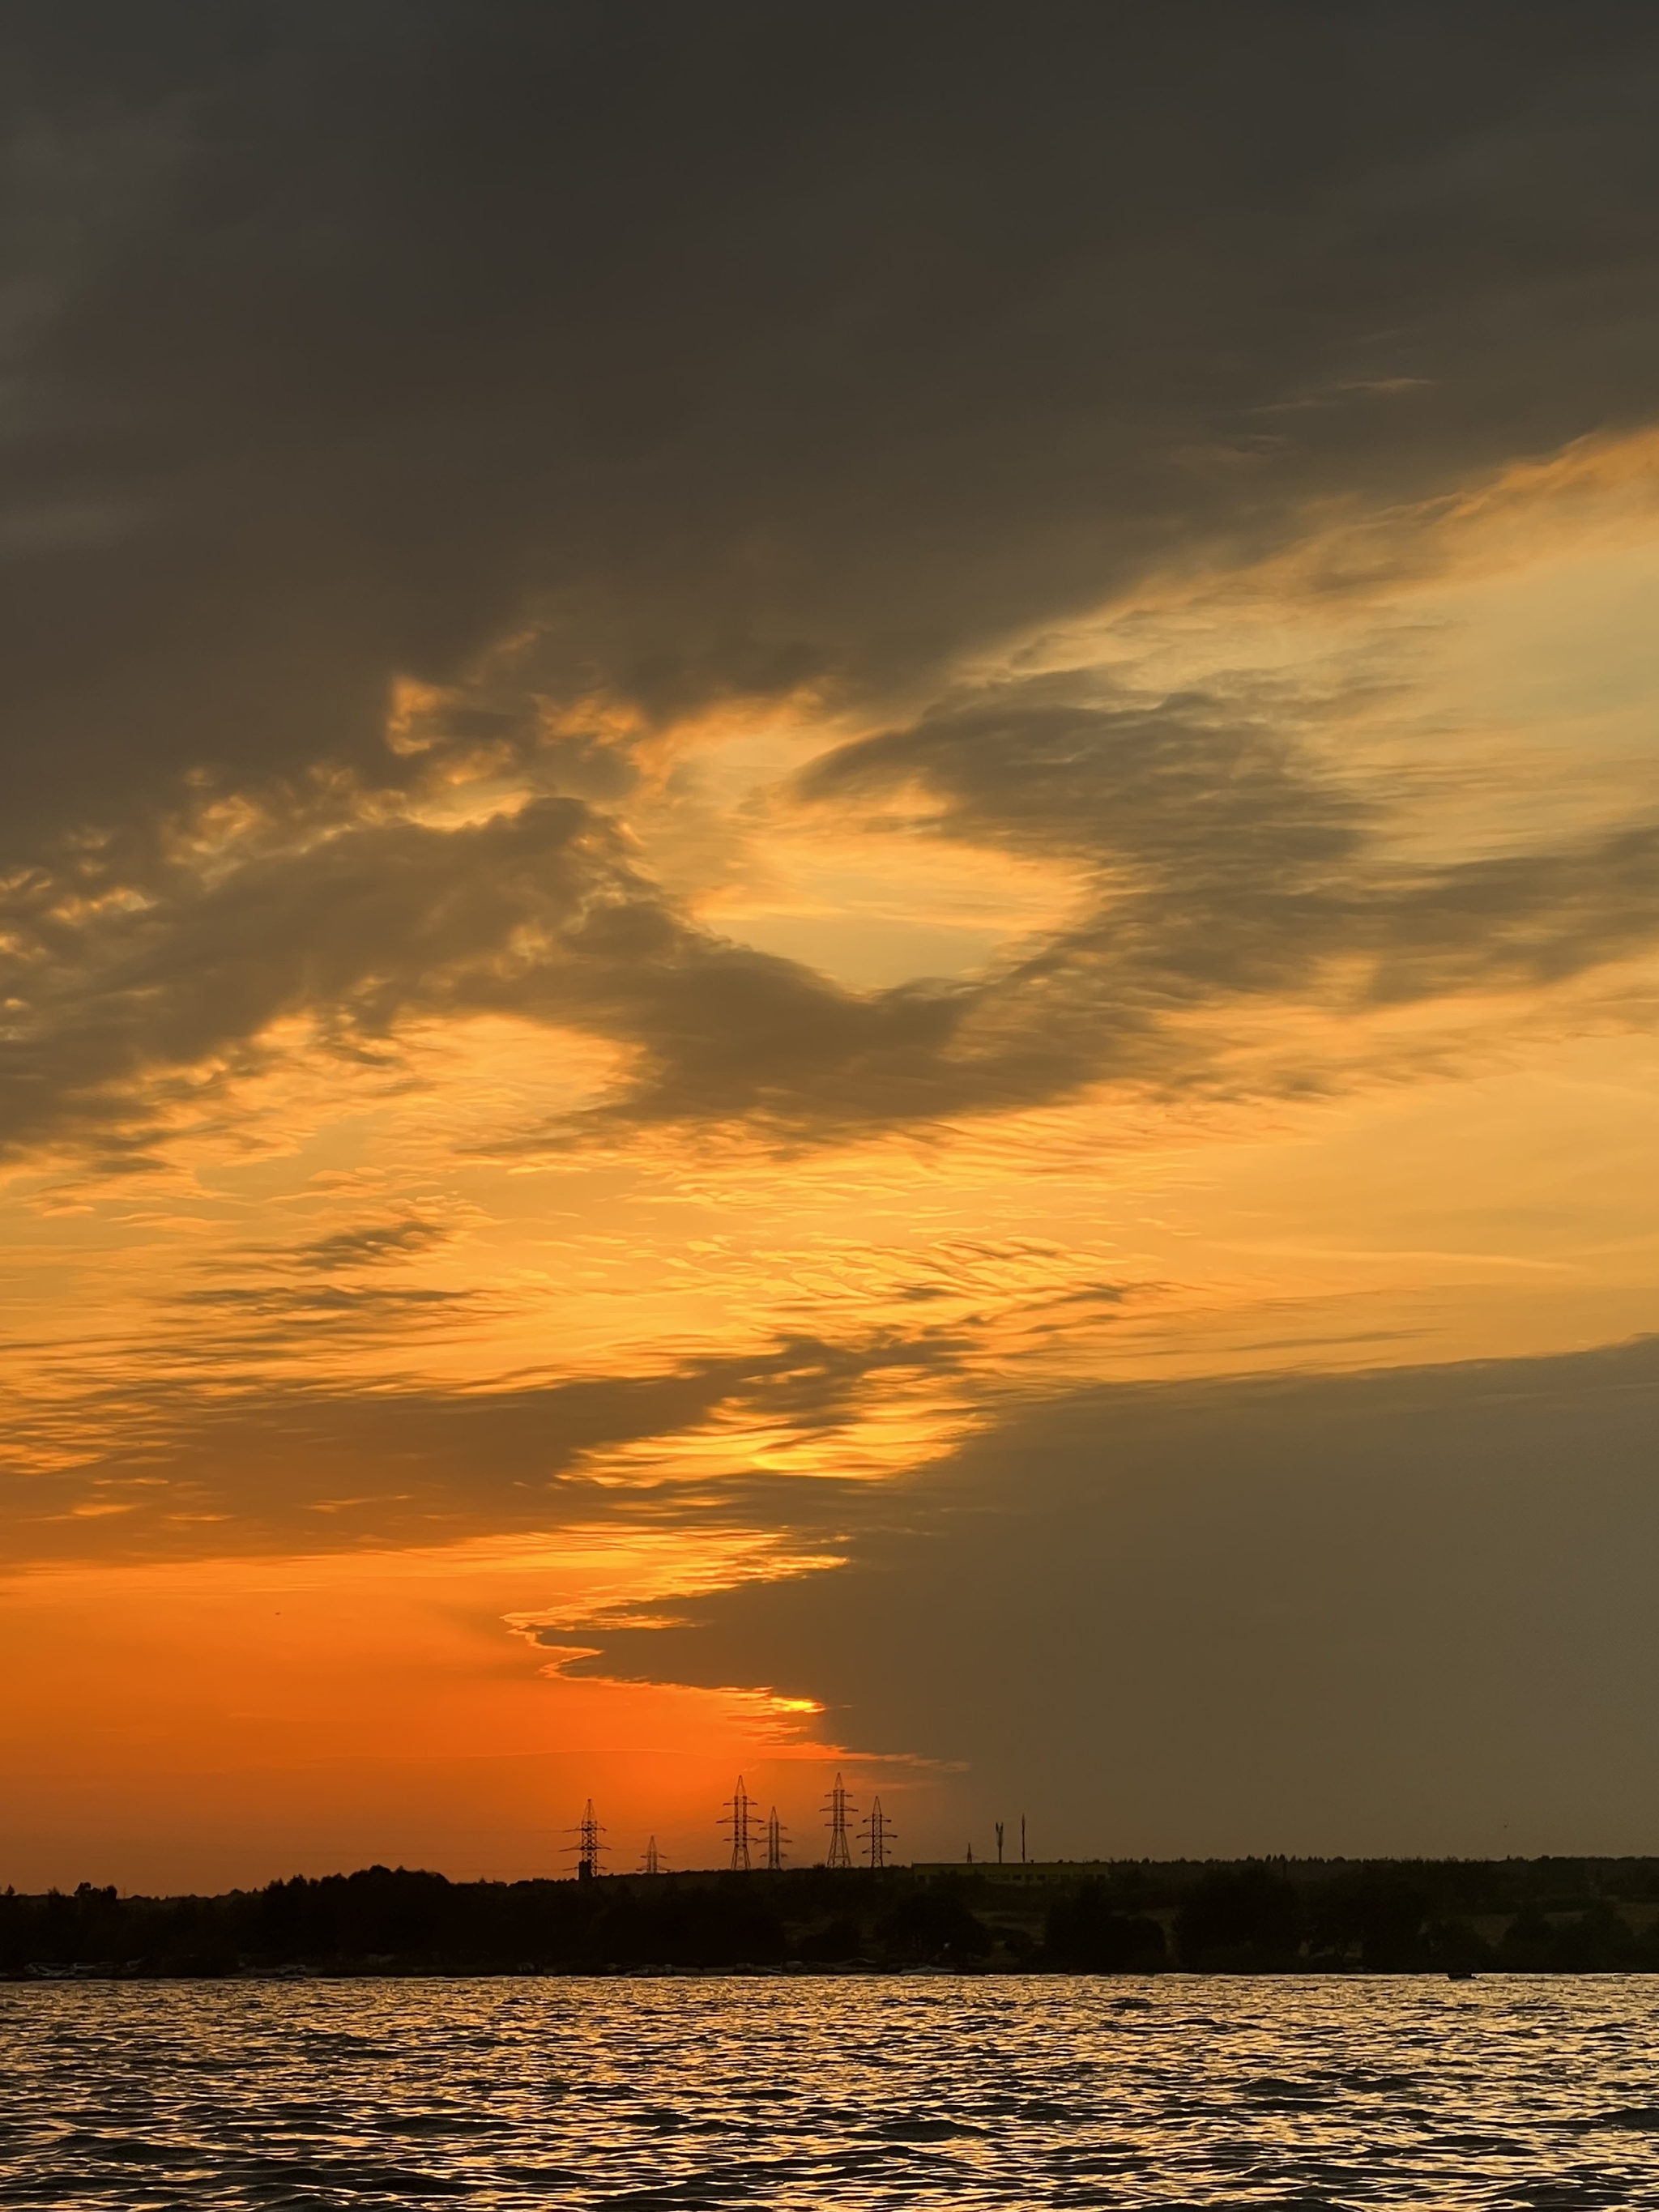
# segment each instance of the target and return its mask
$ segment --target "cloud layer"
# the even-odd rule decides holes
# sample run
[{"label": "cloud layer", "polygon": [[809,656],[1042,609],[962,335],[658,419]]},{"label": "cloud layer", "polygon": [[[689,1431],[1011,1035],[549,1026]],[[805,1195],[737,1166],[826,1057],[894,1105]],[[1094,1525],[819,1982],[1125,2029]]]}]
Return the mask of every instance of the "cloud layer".
[{"label": "cloud layer", "polygon": [[[1511,9],[1497,17],[1186,5],[1133,26],[1061,5],[1019,27],[991,12],[709,9],[681,17],[581,7],[252,11],[163,8],[141,52],[106,8],[19,12],[9,32],[19,275],[12,308],[13,492],[1,659],[8,766],[4,1141],[24,1147],[68,1134],[143,1155],[170,1108],[223,1076],[285,1017],[371,1049],[410,1014],[504,1009],[604,1038],[627,1062],[606,1109],[623,1121],[754,1121],[797,1138],[1041,1103],[1114,1074],[1180,1084],[1195,1058],[1169,1023],[1226,999],[1321,991],[1333,969],[1388,1000],[1567,976],[1651,939],[1654,830],[1403,876],[1379,863],[1376,823],[1308,753],[1310,702],[1218,692],[1121,697],[1049,678],[963,692],[958,659],[1171,567],[1264,553],[1304,532],[1311,503],[1426,498],[1516,454],[1641,419],[1648,404],[1658,215],[1643,95],[1659,54],[1641,11]],[[809,696],[880,730],[826,754],[799,787],[847,808],[920,785],[941,835],[1086,867],[1103,890],[1096,915],[974,985],[860,994],[693,927],[617,842],[628,745],[543,738],[597,699],[641,732],[731,699]],[[457,708],[434,752],[386,745],[394,682],[460,683],[510,635],[535,638],[516,704]],[[510,819],[461,828],[396,818],[442,766],[491,747],[544,796]],[[210,811],[313,816],[323,790],[333,823],[193,857],[165,848]]]},{"label": "cloud layer", "polygon": [[1644,1589],[1659,1536],[1650,1470],[1659,1420],[1659,1350],[1651,1340],[1592,1354],[1341,1377],[1109,1389],[1045,1406],[969,1447],[896,1505],[872,1500],[839,1569],[672,1605],[680,1621],[653,1629],[586,1623],[577,1671],[708,1684],[748,1682],[827,1702],[826,1727],[877,1752],[916,1751],[970,1764],[977,1805],[1031,1814],[1038,1855],[1571,1851],[1617,1850],[1655,1818],[1654,1726],[1646,1692],[1659,1651]]},{"label": "cloud layer", "polygon": [[793,962],[717,937],[641,868],[621,817],[574,797],[539,797],[462,827],[337,799],[215,836],[209,819],[154,839],[88,837],[55,866],[18,871],[3,896],[6,1006],[0,1140],[15,1152],[64,1140],[90,1146],[115,1164],[147,1159],[173,1115],[199,1121],[221,1089],[289,1048],[299,1023],[308,1050],[387,1056],[410,1024],[498,1016],[586,1036],[615,1054],[616,1077],[585,1112],[543,1133],[568,1144],[644,1125],[750,1127],[766,1139],[799,1144],[1043,1105],[1115,1079],[1170,1092],[1213,1081],[1232,1013],[1274,1004],[1348,1016],[1478,993],[1541,989],[1650,950],[1659,934],[1659,824],[1640,817],[1540,848],[1431,863],[1401,857],[1386,803],[1345,782],[1310,738],[1308,701],[1219,693],[1138,696],[1084,674],[1016,680],[950,700],[911,725],[828,750],[796,782],[797,801],[906,830],[1077,870],[1092,894],[1075,927],[1018,946],[980,976],[858,993]]},{"label": "cloud layer", "polygon": [[6,39],[15,197],[10,565],[3,638],[13,841],[66,817],[119,816],[191,769],[257,777],[335,757],[382,774],[381,708],[394,673],[445,682],[527,617],[544,624],[554,689],[617,692],[657,713],[810,683],[867,694],[928,680],[967,646],[1102,599],[1152,564],[1282,540],[1310,499],[1420,496],[1513,456],[1647,416],[1656,340],[1652,25],[1629,6],[1480,9],[1231,8],[1194,0],[1133,23],[1060,3],[1016,21],[998,9],[714,7],[374,5],[221,12],[184,0],[153,10],[140,45],[118,8],[81,1],[13,10]]},{"label": "cloud layer", "polygon": [[[1659,28],[1646,7],[1176,0],[1155,9],[765,0],[18,0],[0,27],[0,1534],[22,1566],[556,1543],[577,1529],[684,1547],[690,1625],[647,1632],[620,1598],[589,1668],[826,1697],[863,1747],[967,1762],[1000,1791],[1043,1789],[1080,1848],[1133,1788],[1148,1847],[1392,1841],[1492,1849],[1510,1803],[1546,1831],[1564,1800],[1523,1772],[1528,1747],[1579,1725],[1607,1764],[1651,1653],[1633,1612],[1597,1643],[1645,1553],[1650,1350],[1543,1358],[1649,1327],[1659,1255],[1643,1195],[1659,911],[1650,605],[1659,571]],[[1125,1376],[1400,1358],[1503,1350],[1509,1366],[1131,1389]],[[512,1589],[484,1627],[535,1625],[537,1591]],[[707,1598],[738,1553],[777,1575]],[[1541,1617],[1571,1698],[1528,1653]]]}]

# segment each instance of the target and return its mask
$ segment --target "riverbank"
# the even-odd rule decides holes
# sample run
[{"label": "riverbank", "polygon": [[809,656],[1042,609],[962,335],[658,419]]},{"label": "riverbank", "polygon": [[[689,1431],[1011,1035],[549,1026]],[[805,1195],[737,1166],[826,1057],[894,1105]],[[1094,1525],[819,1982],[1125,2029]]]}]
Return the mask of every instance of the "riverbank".
[{"label": "riverbank", "polygon": [[82,1884],[75,1893],[0,1896],[0,1976],[13,1981],[230,1978],[291,1978],[392,1976],[915,1972],[1435,1972],[1659,1971],[1659,1858],[1589,1860],[1127,1862],[1038,1866],[708,1872],[514,1882],[452,1882],[441,1874],[379,1867],[210,1897],[146,1898]]}]

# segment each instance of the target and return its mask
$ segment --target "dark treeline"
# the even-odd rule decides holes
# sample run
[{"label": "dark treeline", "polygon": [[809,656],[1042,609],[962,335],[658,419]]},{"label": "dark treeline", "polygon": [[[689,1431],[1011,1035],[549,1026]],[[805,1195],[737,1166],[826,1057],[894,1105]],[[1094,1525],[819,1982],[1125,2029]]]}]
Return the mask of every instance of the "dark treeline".
[{"label": "dark treeline", "polygon": [[611,1877],[589,1881],[453,1882],[437,1874],[375,1869],[209,1898],[122,1898],[112,1887],[0,1897],[0,1973],[200,1976],[266,1972],[389,1973],[803,1967],[1145,1973],[1172,1969],[1223,1972],[1659,1971],[1659,1860],[1548,1861],[1140,1863],[1090,1868],[908,1869]]}]

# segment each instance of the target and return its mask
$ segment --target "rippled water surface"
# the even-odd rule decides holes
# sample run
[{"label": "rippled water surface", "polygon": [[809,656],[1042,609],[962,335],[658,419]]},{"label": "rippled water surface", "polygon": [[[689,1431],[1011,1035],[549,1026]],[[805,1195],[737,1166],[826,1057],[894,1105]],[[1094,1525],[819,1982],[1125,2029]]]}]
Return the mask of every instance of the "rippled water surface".
[{"label": "rippled water surface", "polygon": [[0,1988],[0,2204],[81,2208],[686,2207],[1497,2207],[1659,2206],[1659,1978],[1222,1979],[1172,1977],[1153,1981],[1061,1979],[550,1980],[84,1985]]}]

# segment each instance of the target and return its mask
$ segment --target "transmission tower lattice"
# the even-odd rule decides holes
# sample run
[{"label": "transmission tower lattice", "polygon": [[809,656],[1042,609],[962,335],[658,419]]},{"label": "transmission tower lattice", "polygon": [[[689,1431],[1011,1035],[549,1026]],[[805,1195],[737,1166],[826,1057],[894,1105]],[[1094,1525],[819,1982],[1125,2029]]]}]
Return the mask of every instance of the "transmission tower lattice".
[{"label": "transmission tower lattice", "polygon": [[850,1804],[842,1775],[838,1772],[830,1796],[825,1802],[825,1808],[830,1813],[830,1839],[826,1863],[830,1868],[851,1868],[854,1863],[848,1834],[848,1814],[857,1809]]},{"label": "transmission tower lattice", "polygon": [[784,1864],[783,1844],[788,1839],[788,1832],[781,1827],[779,1815],[775,1806],[770,1812],[766,1828],[766,1865],[769,1871],[781,1871]]},{"label": "transmission tower lattice", "polygon": [[641,1863],[641,1872],[646,1875],[657,1875],[669,1871],[665,1860],[659,1850],[654,1833],[648,1839]]},{"label": "transmission tower lattice", "polygon": [[579,1880],[590,1881],[599,1873],[601,1856],[607,1848],[600,1840],[605,1826],[596,1820],[593,1801],[590,1798],[586,1803],[581,1819],[572,1832],[576,1837],[576,1843],[564,1847],[567,1852],[574,1852],[578,1859],[576,1870]]},{"label": "transmission tower lattice", "polygon": [[880,1869],[887,1864],[887,1848],[896,1838],[897,1832],[883,1812],[879,1796],[873,1800],[872,1813],[862,1824],[860,1832],[863,1838],[868,1864],[872,1870]]},{"label": "transmission tower lattice", "polygon": [[743,1778],[738,1776],[732,1799],[726,1801],[726,1808],[718,1826],[731,1829],[731,1848],[730,1868],[733,1870],[751,1870],[751,1821],[754,1818],[752,1802],[746,1791]]}]

